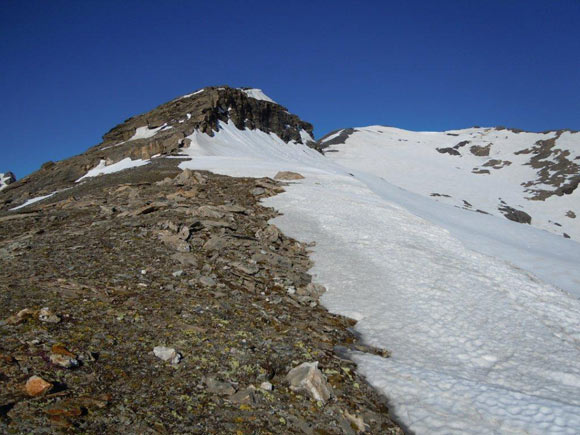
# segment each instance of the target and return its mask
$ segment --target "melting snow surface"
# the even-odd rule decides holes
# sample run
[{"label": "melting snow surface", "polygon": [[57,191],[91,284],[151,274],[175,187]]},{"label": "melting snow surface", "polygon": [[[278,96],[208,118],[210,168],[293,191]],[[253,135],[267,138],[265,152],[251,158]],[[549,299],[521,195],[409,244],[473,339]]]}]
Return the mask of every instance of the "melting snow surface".
[{"label": "melting snow surface", "polygon": [[83,179],[97,176],[105,174],[109,174],[132,168],[141,166],[149,164],[151,160],[145,160],[139,159],[133,160],[128,157],[113,164],[107,166],[105,160],[101,160],[99,164],[94,168],[90,170],[83,176],[76,181],[77,183],[83,180]]},{"label": "melting snow surface", "polygon": [[[204,169],[235,176],[272,176],[280,169],[300,172],[307,178],[287,187],[285,193],[265,200],[284,214],[273,221],[287,234],[303,241],[315,241],[313,276],[328,288],[321,302],[330,310],[359,320],[356,328],[369,344],[390,349],[393,357],[386,359],[356,352],[355,357],[361,372],[388,397],[395,414],[408,428],[420,434],[480,433],[577,433],[580,425],[580,300],[554,286],[560,273],[566,273],[573,291],[580,287],[580,245],[551,234],[501,218],[457,209],[400,189],[362,168],[354,172],[300,144],[286,144],[276,136],[256,130],[241,130],[224,123],[214,137],[194,132],[190,149],[185,150],[193,159],[180,164],[181,168]],[[462,238],[442,227],[446,210],[462,214],[462,222],[451,218],[447,225],[458,225],[476,216],[481,219],[462,228]],[[541,280],[531,274],[537,262],[549,261],[561,267]],[[479,240],[503,253],[502,247],[513,246],[502,258],[477,252]],[[517,268],[509,259],[529,249],[530,257]],[[496,228],[493,237],[485,231],[468,236],[479,225]],[[421,210],[422,218],[408,210]]]},{"label": "melting snow surface", "polygon": [[257,89],[253,88],[255,89],[241,89],[246,95],[252,98],[259,100],[267,101],[269,102],[276,103],[275,101],[270,98],[265,94],[263,92],[261,89]]}]

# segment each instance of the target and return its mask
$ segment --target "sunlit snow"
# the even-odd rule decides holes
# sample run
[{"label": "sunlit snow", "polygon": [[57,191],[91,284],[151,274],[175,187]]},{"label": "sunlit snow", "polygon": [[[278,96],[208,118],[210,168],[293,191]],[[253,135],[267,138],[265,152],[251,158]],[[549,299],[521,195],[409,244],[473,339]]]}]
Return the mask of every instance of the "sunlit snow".
[{"label": "sunlit snow", "polygon": [[[360,353],[355,356],[361,372],[388,397],[396,415],[408,428],[419,433],[575,433],[580,425],[580,299],[556,287],[580,294],[580,243],[495,216],[483,215],[442,204],[400,188],[377,176],[375,167],[348,165],[344,155],[336,162],[298,143],[286,144],[276,136],[256,130],[237,130],[232,124],[222,124],[213,138],[197,132],[190,136],[191,147],[184,151],[193,159],[179,164],[183,168],[205,169],[236,176],[272,176],[279,170],[293,170],[307,177],[286,187],[286,192],[264,201],[284,213],[273,221],[288,235],[304,241],[317,241],[313,254],[315,279],[329,288],[321,302],[332,311],[358,319],[357,329],[368,343],[392,350],[392,358],[387,359]],[[543,271],[541,279],[534,273],[537,266],[546,262],[552,266]],[[449,231],[453,225],[461,226],[459,231]]]}]

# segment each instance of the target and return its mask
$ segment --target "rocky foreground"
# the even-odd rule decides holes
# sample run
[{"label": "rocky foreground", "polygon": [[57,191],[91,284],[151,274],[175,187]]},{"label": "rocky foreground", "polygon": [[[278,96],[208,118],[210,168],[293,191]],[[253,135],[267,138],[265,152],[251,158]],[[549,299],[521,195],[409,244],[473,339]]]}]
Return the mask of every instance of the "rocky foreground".
[{"label": "rocky foreground", "polygon": [[287,237],[267,222],[277,213],[258,204],[260,199],[280,192],[284,183],[268,179],[237,179],[205,173],[177,170],[176,160],[165,159],[151,163],[157,167],[140,168],[93,179],[74,189],[59,193],[46,202],[0,214],[0,414],[0,433],[52,433],[60,431],[90,433],[310,433],[314,434],[403,433],[389,418],[385,401],[356,374],[354,364],[346,358],[348,351],[370,351],[386,357],[388,352],[363,345],[349,329],[354,321],[328,313],[317,301],[325,289],[311,282],[308,246]]}]

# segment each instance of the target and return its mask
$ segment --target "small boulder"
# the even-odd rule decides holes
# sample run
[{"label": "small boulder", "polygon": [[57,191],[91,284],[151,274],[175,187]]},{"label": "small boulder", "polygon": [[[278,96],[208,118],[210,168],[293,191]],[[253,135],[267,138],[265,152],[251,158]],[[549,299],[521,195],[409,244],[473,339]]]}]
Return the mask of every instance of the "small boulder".
[{"label": "small boulder", "polygon": [[177,364],[182,360],[182,355],[173,348],[170,348],[162,346],[158,346],[154,348],[153,352],[156,357],[164,361],[168,361],[172,364]]},{"label": "small boulder", "polygon": [[75,358],[68,355],[54,353],[50,355],[50,362],[55,365],[63,368],[67,368],[67,369],[76,367],[79,365],[79,361]]},{"label": "small boulder", "polygon": [[213,394],[232,396],[235,392],[235,388],[228,382],[219,381],[212,377],[205,377],[203,380],[207,387],[207,391]]},{"label": "small boulder", "polygon": [[49,382],[45,381],[45,380],[38,376],[31,376],[27,381],[25,385],[25,390],[28,395],[32,397],[40,396],[46,393],[52,389],[53,385]]},{"label": "small boulder", "polygon": [[60,344],[54,344],[51,349],[50,362],[55,365],[65,368],[73,368],[79,366],[80,364],[75,354],[71,352],[62,345]]},{"label": "small boulder", "polygon": [[318,368],[318,361],[310,363],[305,362],[291,370],[286,377],[287,382],[290,384],[290,389],[299,392],[305,392],[310,395],[311,398],[324,403],[331,398],[331,392],[328,386],[326,378],[322,372]]},{"label": "small boulder", "polygon": [[255,395],[255,390],[256,390],[254,386],[250,385],[249,387],[239,391],[229,397],[230,401],[237,404],[253,404],[256,402]]},{"label": "small boulder", "polygon": [[47,323],[59,323],[61,320],[61,318],[50,310],[51,309],[47,307],[43,307],[39,312],[38,317],[40,321]]},{"label": "small boulder", "polygon": [[297,180],[304,179],[305,177],[298,173],[289,171],[281,171],[276,174],[274,178],[277,180]]},{"label": "small boulder", "polygon": [[174,179],[174,184],[179,185],[190,186],[198,184],[204,184],[208,179],[199,172],[191,171],[190,169],[186,169]]},{"label": "small boulder", "polygon": [[264,381],[266,382],[261,383],[260,388],[261,389],[265,391],[271,391],[273,390],[273,386],[270,382]]},{"label": "small boulder", "polygon": [[250,193],[254,196],[258,196],[262,195],[267,191],[263,188],[261,187],[257,187],[250,190]]}]

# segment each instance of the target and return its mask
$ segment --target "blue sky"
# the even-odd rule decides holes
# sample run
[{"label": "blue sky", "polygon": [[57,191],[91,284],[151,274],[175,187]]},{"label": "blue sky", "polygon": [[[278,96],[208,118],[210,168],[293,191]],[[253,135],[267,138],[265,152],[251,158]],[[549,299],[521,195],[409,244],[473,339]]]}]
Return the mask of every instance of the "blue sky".
[{"label": "blue sky", "polygon": [[13,170],[19,178],[31,172],[48,160],[58,160],[77,154],[98,143],[103,133],[130,116],[147,111],[175,97],[209,85],[249,86],[262,88],[268,95],[314,125],[317,137],[337,128],[375,124],[390,125],[413,130],[441,130],[474,126],[506,125],[535,131],[565,128],[580,129],[580,0],[518,0],[358,1],[162,1],[44,1],[3,0],[0,7],[0,171]]}]

